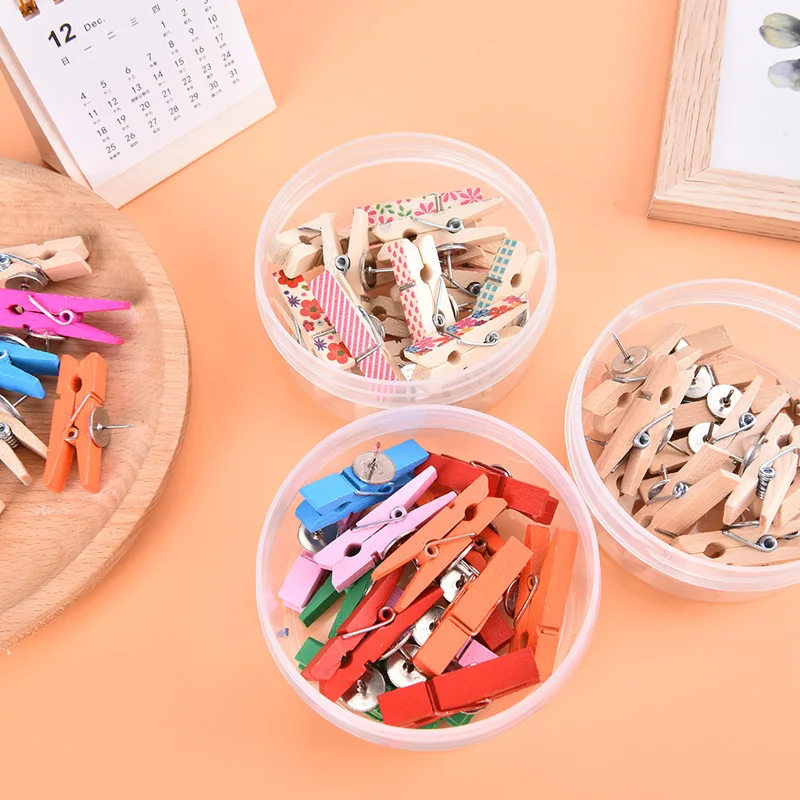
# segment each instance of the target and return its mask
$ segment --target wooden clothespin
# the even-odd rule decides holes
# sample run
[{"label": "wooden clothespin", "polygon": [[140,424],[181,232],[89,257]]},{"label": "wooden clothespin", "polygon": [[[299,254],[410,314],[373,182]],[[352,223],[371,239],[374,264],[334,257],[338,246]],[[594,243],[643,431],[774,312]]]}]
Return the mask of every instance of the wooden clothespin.
[{"label": "wooden clothespin", "polygon": [[424,267],[420,277],[428,288],[432,296],[437,317],[436,323],[440,328],[456,323],[457,314],[453,304],[450,299],[442,272],[441,262],[434,240],[428,233],[417,238],[414,242],[420,253]]},{"label": "wooden clothespin", "polygon": [[[357,646],[350,652],[349,656],[330,678],[320,683],[320,691],[324,696],[333,701],[337,700],[361,678],[370,663],[374,663],[392,647],[404,632],[416,623],[424,613],[434,606],[442,596],[442,590],[438,587],[431,587],[405,610],[397,611],[390,606],[384,606],[379,612],[371,628]],[[348,637],[357,632],[348,632],[341,636]]]},{"label": "wooden clothespin", "polygon": [[36,244],[8,247],[0,246],[0,287],[5,288],[37,291],[43,288],[51,281],[62,281],[81,277],[91,274],[92,270],[86,260],[90,254],[83,238],[78,236],[45,241],[40,245]]},{"label": "wooden clothespin", "polygon": [[422,339],[406,349],[405,354],[408,360],[426,367],[437,367],[450,358],[460,358],[463,353],[473,347],[480,347],[487,351],[487,357],[499,340],[499,331],[512,324],[528,306],[527,300],[514,296],[508,296],[492,308],[479,311],[444,329],[443,335]]},{"label": "wooden clothespin", "polygon": [[22,483],[27,486],[32,483],[32,479],[24,465],[14,451],[22,445],[43,459],[47,458],[48,448],[36,435],[31,432],[21,420],[10,414],[0,410],[0,460],[15,476]]},{"label": "wooden clothespin", "polygon": [[429,336],[437,335],[434,298],[428,286],[422,279],[422,274],[425,269],[420,252],[414,244],[406,238],[390,242],[387,246],[394,273],[412,342],[417,342]]},{"label": "wooden clothespin", "polygon": [[634,439],[656,420],[667,413],[680,379],[680,372],[674,355],[666,355],[660,357],[647,378],[635,392],[634,397],[616,430],[602,451],[596,463],[597,470],[601,478],[606,478],[611,472],[628,454],[634,445]]},{"label": "wooden clothespin", "polygon": [[[414,374],[415,379],[435,378],[476,367],[486,359],[486,353],[484,349],[479,347],[473,347],[464,352],[454,351],[448,359],[436,367],[425,367],[417,365]],[[498,342],[491,350],[494,356],[512,342],[523,331],[521,327],[513,325],[500,330]],[[410,340],[403,350],[411,344]]]},{"label": "wooden clothespin", "polygon": [[757,373],[754,364],[750,361],[724,352],[702,359],[704,363],[712,370],[717,383],[741,387],[750,383],[755,379]]},{"label": "wooden clothespin", "polygon": [[287,277],[294,278],[312,269],[318,264],[321,253],[321,241],[319,219],[309,222],[294,229],[287,230],[275,236],[270,244],[267,254],[269,263],[280,266]]},{"label": "wooden clothespin", "polygon": [[[798,462],[798,454],[797,450],[800,445],[800,427],[796,426],[789,435],[788,444],[778,452],[770,463],[761,465],[758,476],[759,480],[758,495],[762,501],[759,517],[759,530],[762,535],[769,532],[781,506],[785,499],[790,487],[797,476]],[[768,468],[773,471],[767,473]],[[767,474],[773,477],[766,478]]]},{"label": "wooden clothespin", "polygon": [[[756,417],[754,424],[748,429],[731,438],[726,448],[731,455],[742,457],[749,448],[762,437],[780,412],[789,405],[789,394],[781,391],[773,395],[773,400],[764,406],[759,406],[759,410],[756,410],[756,402],[754,401],[751,411]],[[715,431],[715,436],[719,436],[719,431]],[[761,396],[763,389],[759,392]]]},{"label": "wooden clothespin", "polygon": [[428,676],[441,675],[468,641],[479,632],[513,581],[520,573],[533,554],[517,539],[509,539],[475,580],[468,584],[450,605],[431,635],[416,654],[413,660],[416,667]]},{"label": "wooden clothespin", "polygon": [[345,272],[345,277],[354,295],[360,297],[367,289],[362,280],[363,268],[372,257],[370,253],[370,229],[368,215],[364,209],[358,208],[354,210],[352,222],[349,233],[347,255],[347,268]]},{"label": "wooden clothespin", "polygon": [[44,476],[44,483],[51,492],[59,493],[63,491],[73,459],[77,453],[79,478],[82,486],[88,491],[95,493],[99,492],[103,444],[108,444],[101,432],[108,427],[97,417],[104,404],[107,384],[107,363],[98,353],[91,353],[80,361],[67,354],[62,356],[57,388],[58,398],[54,405],[49,446]]},{"label": "wooden clothespin", "polygon": [[391,468],[391,477],[383,480],[380,472],[376,473],[381,482],[373,484],[359,478],[352,467],[313,482],[301,488],[299,493],[306,499],[296,508],[295,515],[309,531],[316,531],[365,510],[380,500],[388,497],[412,479],[414,469],[427,461],[429,453],[413,440],[408,440],[380,452],[380,456]]},{"label": "wooden clothespin", "polygon": [[711,356],[717,355],[733,347],[733,343],[724,325],[720,325],[685,336],[687,346],[701,350],[700,358],[705,359]]},{"label": "wooden clothespin", "polygon": [[556,528],[542,564],[539,583],[533,594],[527,614],[518,623],[520,647],[529,647],[533,650],[541,680],[546,680],[554,670],[561,630],[563,626],[578,544],[578,535],[574,530]]},{"label": "wooden clothespin", "polygon": [[543,255],[538,251],[528,256],[525,245],[521,242],[511,239],[504,239],[500,244],[489,271],[483,282],[483,287],[475,302],[475,309],[489,308],[500,298],[510,295],[521,295],[530,289]]},{"label": "wooden clothespin", "polygon": [[534,686],[540,682],[538,671],[532,652],[527,648],[471,666],[458,669],[424,682],[381,694],[378,700],[383,719],[387,724],[402,727],[421,727],[439,719],[451,716],[460,712],[473,713],[487,706],[494,700],[521,689]]},{"label": "wooden clothespin", "polygon": [[325,580],[328,572],[316,563],[310,553],[303,552],[295,561],[279,591],[279,596],[287,607],[300,613],[306,606]]},{"label": "wooden clothespin", "polygon": [[373,579],[377,580],[413,561],[428,544],[447,535],[466,517],[475,518],[479,504],[489,496],[489,482],[485,476],[480,476],[473,484],[466,488],[445,508],[434,518],[402,544],[378,565],[373,572]]},{"label": "wooden clothespin", "polygon": [[368,592],[340,627],[337,636],[328,640],[303,672],[303,677],[310,681],[322,681],[330,679],[335,673],[349,653],[353,651],[363,639],[366,634],[365,629],[372,625],[378,617],[380,610],[387,605],[400,577],[400,572],[395,572],[375,581],[372,590]]},{"label": "wooden clothespin", "polygon": [[795,477],[786,493],[775,520],[775,523],[779,526],[783,526],[800,516],[800,477]]},{"label": "wooden clothespin", "polygon": [[[739,486],[741,478],[723,468],[709,474],[692,486],[685,485],[681,492],[657,507],[653,506],[643,508],[636,517],[640,524],[663,537],[678,536],[688,531],[695,523],[728,497]],[[659,530],[665,530],[667,534],[660,534]]]},{"label": "wooden clothespin", "polygon": [[744,471],[739,484],[731,493],[726,502],[723,517],[724,525],[730,525],[736,522],[755,499],[759,481],[759,470],[766,461],[777,455],[781,448],[780,442],[792,432],[793,424],[791,418],[784,412],[780,412],[766,433],[767,437],[759,449],[758,454]]},{"label": "wooden clothespin", "polygon": [[321,305],[314,295],[303,274],[291,279],[281,270],[273,273],[273,277],[284,300],[291,326],[301,343],[318,358],[341,370],[349,370],[356,366],[356,362],[323,311]]},{"label": "wooden clothespin", "polygon": [[449,233],[458,233],[468,225],[503,207],[503,197],[496,197],[485,200],[470,203],[458,207],[458,209],[446,208],[438,212],[399,217],[389,222],[373,226],[372,232],[380,242],[389,242],[410,236],[426,234],[437,231]]},{"label": "wooden clothespin", "polygon": [[658,494],[650,496],[650,492],[657,483],[663,483],[663,478],[650,479],[642,483],[639,490],[642,499],[646,504],[654,500],[667,497],[675,486],[681,483],[691,486],[697,483],[709,475],[732,465],[729,452],[720,445],[706,443],[697,453],[693,454],[677,472],[670,475],[667,484],[663,486]]}]

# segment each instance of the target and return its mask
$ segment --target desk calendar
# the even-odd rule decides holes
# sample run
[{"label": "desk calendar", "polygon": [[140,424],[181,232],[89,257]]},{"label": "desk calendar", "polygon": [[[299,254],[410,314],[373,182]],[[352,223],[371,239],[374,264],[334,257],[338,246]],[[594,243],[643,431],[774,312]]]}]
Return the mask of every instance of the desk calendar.
[{"label": "desk calendar", "polygon": [[274,110],[275,105],[235,0],[0,0],[0,57],[45,161],[118,206],[132,199]]}]

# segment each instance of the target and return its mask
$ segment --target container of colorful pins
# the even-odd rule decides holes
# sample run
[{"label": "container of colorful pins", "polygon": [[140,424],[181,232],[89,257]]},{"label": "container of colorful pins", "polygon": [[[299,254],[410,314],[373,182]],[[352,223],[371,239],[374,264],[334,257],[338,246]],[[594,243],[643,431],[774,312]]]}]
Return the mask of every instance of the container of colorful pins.
[{"label": "container of colorful pins", "polygon": [[273,200],[262,223],[255,259],[257,299],[263,322],[272,341],[308,393],[338,415],[353,420],[368,410],[398,408],[411,403],[454,404],[484,411],[502,399],[518,381],[549,319],[555,301],[556,273],[554,244],[546,215],[532,191],[512,170],[490,155],[465,143],[433,135],[404,133],[375,136],[350,142],[317,158],[292,177]]},{"label": "container of colorful pins", "polygon": [[257,603],[264,636],[278,667],[297,693],[326,719],[365,740],[405,749],[430,750],[453,748],[483,741],[508,730],[544,706],[569,678],[585,652],[597,618],[600,584],[599,554],[589,512],[569,475],[541,445],[502,421],[471,410],[441,406],[420,406],[374,414],[344,427],[320,443],[293,470],[275,496],[264,525],[257,558]]},{"label": "container of colorful pins", "polygon": [[602,332],[577,371],[568,400],[566,427],[567,452],[575,480],[602,528],[601,544],[623,567],[655,587],[689,599],[724,601],[748,600],[800,582],[800,477],[798,455],[800,444],[800,298],[772,287],[738,280],[707,280],[669,286],[641,298],[619,313]]}]

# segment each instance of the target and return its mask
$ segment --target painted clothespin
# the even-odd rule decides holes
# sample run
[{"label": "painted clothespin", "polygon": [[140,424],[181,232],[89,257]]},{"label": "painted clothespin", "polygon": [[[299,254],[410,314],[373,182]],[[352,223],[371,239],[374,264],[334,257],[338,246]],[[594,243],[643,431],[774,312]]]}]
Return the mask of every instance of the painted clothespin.
[{"label": "painted clothespin", "polygon": [[58,376],[60,360],[57,355],[4,340],[0,339],[0,388],[42,400],[45,396],[45,390],[41,383],[35,376]]},{"label": "painted clothespin", "polygon": [[385,499],[412,479],[414,469],[426,461],[429,454],[413,440],[408,440],[383,451],[377,448],[371,453],[362,454],[356,461],[358,472],[352,466],[302,487],[299,493],[305,498],[294,513],[308,530],[313,532],[365,510],[380,500]]},{"label": "painted clothespin", "polygon": [[342,595],[342,593],[337,591],[333,585],[331,575],[323,573],[323,582],[306,603],[299,615],[300,622],[307,627],[311,625],[315,622],[333,606]]},{"label": "painted clothespin", "polygon": [[100,354],[92,353],[80,361],[67,354],[62,356],[57,387],[58,398],[54,404],[48,453],[44,476],[45,484],[49,490],[58,493],[63,491],[73,459],[77,453],[79,478],[82,486],[90,492],[97,493],[100,488],[102,450],[109,442],[108,431],[113,428],[126,426],[109,426],[103,407],[105,399],[107,382],[107,364]]},{"label": "painted clothespin", "polygon": [[379,332],[369,316],[357,301],[352,298],[348,284],[342,278],[338,278],[327,269],[310,282],[311,290],[319,302],[323,310],[363,374],[368,378],[393,381],[403,379],[398,367],[386,349]]},{"label": "painted clothespin", "polygon": [[[330,700],[336,701],[361,678],[370,663],[374,663],[390,649],[410,627],[414,625],[442,596],[442,591],[438,586],[429,589],[409,607],[402,611],[397,611],[389,605],[380,609],[376,618],[364,637],[330,678],[320,683],[320,692]],[[347,637],[351,633],[345,633],[342,637]]]},{"label": "painted clothespin", "polygon": [[514,629],[504,615],[499,605],[491,613],[477,634],[476,639],[490,651],[497,652],[512,641],[514,633]]},{"label": "painted clothespin", "polygon": [[556,528],[542,564],[539,583],[533,593],[528,612],[523,616],[519,642],[520,647],[531,647],[535,656],[541,679],[546,680],[554,670],[558,646],[564,621],[578,544],[578,535],[574,530]]},{"label": "painted clothespin", "polygon": [[370,225],[382,224],[390,222],[396,218],[405,218],[411,216],[429,214],[446,209],[459,207],[483,201],[482,187],[468,187],[463,189],[438,193],[434,192],[422,196],[400,199],[394,201],[382,202],[364,206],[363,209],[367,212]]},{"label": "painted clothespin", "polygon": [[460,713],[473,713],[486,707],[494,700],[516,691],[534,686],[540,682],[537,666],[531,649],[524,649],[441,675],[429,680],[380,695],[378,701],[385,723],[400,727],[422,727],[434,721]]},{"label": "painted clothespin", "polygon": [[50,281],[62,281],[81,277],[91,274],[92,270],[86,260],[90,254],[82,237],[74,236],[60,239],[46,241],[40,245],[34,244],[10,247],[0,246],[0,287],[26,291],[43,289]]},{"label": "painted clothespin", "polygon": [[85,313],[130,309],[130,302],[34,293],[18,290],[0,289],[0,326],[16,329],[23,329],[35,334],[49,334],[107,344],[123,344],[122,338],[93,327],[82,321]]},{"label": "painted clothespin", "polygon": [[267,256],[269,263],[280,266],[285,275],[289,278],[294,278],[312,269],[318,264],[321,254],[321,244],[319,220],[314,220],[294,229],[287,230],[275,236],[270,244]]},{"label": "painted clothespin", "polygon": [[525,246],[522,242],[511,239],[505,239],[500,244],[489,271],[483,282],[482,289],[475,302],[475,309],[490,308],[499,298],[513,294],[520,295],[528,291],[533,281],[542,257],[541,252],[535,252],[529,257]]},{"label": "painted clothespin", "polygon": [[295,338],[318,358],[341,370],[350,370],[357,364],[331,323],[325,315],[319,302],[313,294],[303,274],[291,279],[282,271],[273,272],[273,277],[284,301],[290,321],[290,331],[294,331]]},{"label": "painted clothespin", "polygon": [[305,552],[298,556],[279,590],[279,596],[287,607],[298,612],[304,609],[325,580],[327,572],[315,562],[310,553]]},{"label": "painted clothespin", "polygon": [[394,573],[375,581],[371,589],[358,604],[339,629],[337,636],[326,641],[316,657],[311,660],[303,673],[303,677],[310,681],[322,681],[330,679],[367,634],[367,629],[375,623],[382,608],[387,606],[399,580],[399,573]]},{"label": "painted clothespin", "polygon": [[[505,500],[488,497],[475,505],[474,510],[453,528],[436,539],[430,540],[413,556],[418,568],[409,579],[408,583],[396,605],[398,609],[404,608],[416,598],[429,585],[482,541],[480,532],[490,524],[506,507]],[[424,534],[423,538],[427,538],[431,531],[422,529],[417,534]]]},{"label": "painted clothespin", "polygon": [[503,207],[503,197],[496,197],[461,206],[456,210],[449,208],[425,214],[399,217],[389,222],[373,225],[372,232],[380,242],[391,242],[410,236],[417,236],[438,231],[454,234],[459,233],[468,225]]},{"label": "painted clothespin", "polygon": [[480,503],[488,497],[489,483],[485,476],[481,476],[455,498],[434,519],[430,521],[401,545],[375,568],[373,575],[376,580],[397,570],[412,562],[428,544],[444,537],[467,517],[474,518]]},{"label": "painted clothespin", "polygon": [[486,350],[488,355],[499,340],[499,331],[512,324],[527,309],[528,303],[526,299],[512,295],[503,298],[501,302],[490,308],[477,311],[454,324],[444,328],[442,334],[423,339],[406,348],[405,355],[408,360],[426,367],[438,366],[450,358],[456,358],[473,347],[480,347]]},{"label": "painted clothespin", "polygon": [[428,640],[424,643],[414,658],[415,667],[429,676],[442,674],[470,637],[476,636],[505,593],[533,554],[518,539],[509,539],[475,580],[469,583],[447,610]]},{"label": "painted clothespin", "polygon": [[486,662],[497,658],[496,652],[472,638],[458,655],[455,660],[459,667],[467,667]]},{"label": "painted clothespin", "polygon": [[525,543],[532,554],[530,559],[521,572],[516,594],[516,602],[514,606],[514,630],[510,650],[519,650],[531,645],[530,638],[531,601],[540,587],[543,566],[549,551],[551,538],[549,528],[539,525],[529,525],[526,530]]},{"label": "painted clothespin", "polygon": [[424,266],[421,254],[414,243],[407,239],[399,239],[388,244],[389,256],[394,272],[412,343],[437,334],[436,304],[429,287],[422,279]]},{"label": "painted clothespin", "polygon": [[46,445],[33,433],[26,426],[20,418],[0,410],[0,460],[20,482],[27,486],[32,483],[32,479],[26,468],[15,452],[19,445],[23,446],[43,459],[47,458],[48,450]]},{"label": "painted clothespin", "polygon": [[434,466],[437,471],[437,483],[445,488],[460,492],[482,475],[487,477],[490,496],[504,499],[509,508],[528,517],[534,522],[548,525],[552,520],[559,502],[547,490],[512,477],[509,472],[499,465],[489,465],[474,461],[469,462],[444,454],[431,453],[424,466]]}]

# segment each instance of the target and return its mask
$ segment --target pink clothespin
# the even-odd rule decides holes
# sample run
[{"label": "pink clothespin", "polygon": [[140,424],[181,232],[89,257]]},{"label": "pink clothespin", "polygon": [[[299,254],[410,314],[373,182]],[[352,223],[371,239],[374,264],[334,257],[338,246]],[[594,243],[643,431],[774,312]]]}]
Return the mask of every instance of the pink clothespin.
[{"label": "pink clothespin", "polygon": [[383,525],[405,517],[411,507],[436,479],[438,473],[434,467],[428,467],[409,482],[375,507],[358,522],[313,556],[317,564],[329,570],[344,557],[348,549],[363,545],[369,538],[377,533]]},{"label": "pink clothespin", "polygon": [[332,570],[332,582],[335,589],[340,592],[372,569],[392,544],[422,525],[446,507],[456,496],[456,492],[451,492],[408,512],[404,517],[385,525],[376,533],[368,538],[358,551],[351,555],[346,551],[341,559],[334,564]]},{"label": "pink clothespin", "polygon": [[0,289],[0,326],[16,329],[22,329],[37,333],[48,334],[108,344],[122,344],[124,340],[82,322],[84,313],[129,309],[129,302],[36,293],[18,290]]},{"label": "pink clothespin", "polygon": [[497,658],[496,654],[475,639],[471,639],[454,661],[461,667],[467,667],[473,665],[482,663]]},{"label": "pink clothespin", "polygon": [[279,590],[279,596],[287,607],[298,612],[302,611],[325,580],[327,571],[315,563],[310,553],[305,552],[297,558]]}]

